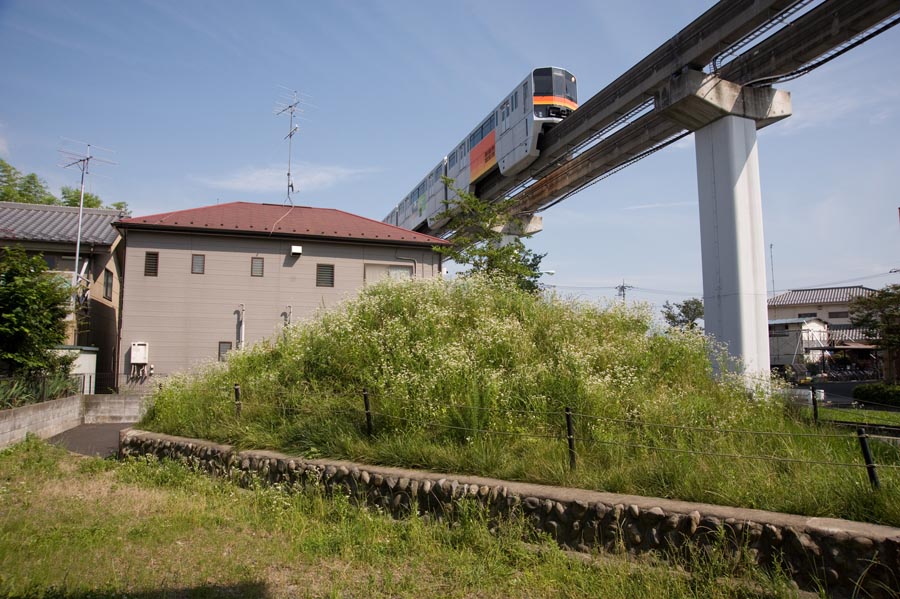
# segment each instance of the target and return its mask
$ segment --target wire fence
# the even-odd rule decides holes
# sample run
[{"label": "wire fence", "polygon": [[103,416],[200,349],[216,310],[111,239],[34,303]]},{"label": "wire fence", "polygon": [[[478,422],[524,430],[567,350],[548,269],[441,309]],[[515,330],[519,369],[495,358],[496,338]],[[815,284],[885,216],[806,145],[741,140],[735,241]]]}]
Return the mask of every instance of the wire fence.
[{"label": "wire fence", "polygon": [[[855,423],[857,430],[853,433],[843,433],[826,430],[811,432],[787,431],[769,431],[668,424],[602,416],[573,411],[569,408],[547,411],[510,409],[445,403],[444,407],[448,412],[487,412],[508,416],[526,416],[559,423],[559,432],[504,430],[404,416],[372,409],[369,393],[363,389],[363,407],[333,407],[319,408],[282,404],[278,408],[284,417],[305,415],[314,417],[349,416],[360,424],[364,422],[367,436],[375,437],[377,421],[382,429],[394,430],[384,424],[388,422],[397,423],[424,430],[435,429],[466,433],[466,437],[481,435],[508,438],[554,440],[568,443],[570,468],[575,469],[577,460],[576,443],[585,446],[604,445],[638,450],[720,458],[734,460],[766,461],[780,463],[853,469],[866,468],[872,488],[880,488],[877,469],[900,471],[900,464],[876,463],[869,445],[869,439],[900,445],[900,436],[869,434],[865,426],[880,426],[869,423]],[[731,453],[644,443],[636,443],[620,439],[609,439],[574,434],[573,421],[603,422],[633,429],[664,429],[706,434],[754,436],[758,437],[839,440],[858,445],[863,460],[859,462],[845,462],[770,455]],[[243,403],[239,384],[234,384],[235,411],[239,416],[242,412]]]}]

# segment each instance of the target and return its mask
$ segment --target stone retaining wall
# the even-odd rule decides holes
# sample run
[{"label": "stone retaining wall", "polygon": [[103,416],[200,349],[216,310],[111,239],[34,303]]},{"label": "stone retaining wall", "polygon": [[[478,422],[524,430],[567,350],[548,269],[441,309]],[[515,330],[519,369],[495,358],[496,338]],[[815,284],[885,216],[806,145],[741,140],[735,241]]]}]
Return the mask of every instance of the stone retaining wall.
[{"label": "stone retaining wall", "polygon": [[400,518],[412,508],[442,517],[451,515],[457,502],[465,497],[480,503],[495,517],[521,512],[536,528],[546,532],[564,546],[584,552],[599,548],[612,551],[677,550],[688,542],[701,545],[727,540],[731,546],[744,548],[758,563],[767,566],[779,561],[803,590],[817,590],[821,584],[830,596],[900,597],[900,529],[843,520],[819,518],[687,502],[502,481],[484,478],[446,475],[333,460],[308,460],[273,452],[255,451],[236,452],[232,446],[129,429],[120,434],[120,455],[150,455],[181,460],[195,468],[219,476],[229,476],[247,484],[252,478],[293,486],[315,481],[331,492],[343,492],[355,500],[376,506]]}]

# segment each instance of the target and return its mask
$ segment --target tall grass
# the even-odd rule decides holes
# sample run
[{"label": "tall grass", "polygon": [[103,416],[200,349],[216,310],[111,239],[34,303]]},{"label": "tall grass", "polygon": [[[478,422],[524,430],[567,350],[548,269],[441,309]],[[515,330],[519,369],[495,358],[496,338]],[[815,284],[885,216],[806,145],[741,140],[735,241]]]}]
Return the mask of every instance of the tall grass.
[{"label": "tall grass", "polygon": [[[817,429],[791,416],[777,400],[750,400],[741,380],[713,376],[708,341],[695,333],[655,330],[647,310],[615,304],[606,307],[525,293],[501,281],[473,278],[452,282],[385,283],[367,288],[357,299],[246,350],[233,353],[225,364],[213,364],[193,374],[170,378],[159,392],[142,426],[165,433],[206,438],[245,447],[266,448],[394,465],[429,468],[497,477],[895,524],[900,524],[897,471],[882,470],[882,492],[870,491],[864,469],[745,458],[736,456],[773,456],[805,462],[861,463],[855,438],[847,432]],[[564,407],[574,410],[579,468],[569,472],[564,440]],[[367,438],[362,411],[361,389],[369,389],[375,412],[376,437]],[[878,463],[900,465],[896,447],[875,443]],[[243,412],[237,417],[231,392],[234,382],[241,384]],[[822,433],[845,435],[841,438],[808,436]]]}]

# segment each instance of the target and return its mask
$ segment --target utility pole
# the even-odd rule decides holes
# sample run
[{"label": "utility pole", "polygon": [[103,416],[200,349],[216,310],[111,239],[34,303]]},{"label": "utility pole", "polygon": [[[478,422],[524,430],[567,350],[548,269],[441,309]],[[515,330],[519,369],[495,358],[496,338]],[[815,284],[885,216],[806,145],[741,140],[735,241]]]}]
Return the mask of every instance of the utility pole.
[{"label": "utility pole", "polygon": [[626,285],[624,279],[623,280],[622,284],[615,287],[618,293],[618,295],[621,299],[624,304],[626,297],[626,290],[634,288],[630,285]]}]

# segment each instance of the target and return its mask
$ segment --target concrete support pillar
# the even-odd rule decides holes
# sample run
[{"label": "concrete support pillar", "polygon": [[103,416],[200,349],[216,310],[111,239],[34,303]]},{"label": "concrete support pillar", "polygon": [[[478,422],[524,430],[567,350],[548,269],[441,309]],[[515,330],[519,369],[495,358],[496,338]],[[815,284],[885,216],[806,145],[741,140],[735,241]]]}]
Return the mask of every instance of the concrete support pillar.
[{"label": "concrete support pillar", "polygon": [[757,125],[754,120],[738,116],[725,116],[697,130],[695,136],[698,183],[705,321],[706,333],[727,347],[728,353],[734,361],[732,365],[751,379],[769,371],[769,351],[766,297],[765,256],[756,130]]},{"label": "concrete support pillar", "polygon": [[655,101],[660,112],[695,133],[699,197],[705,321],[706,333],[725,345],[732,362],[730,367],[744,373],[749,382],[769,372],[769,354],[765,275],[765,255],[756,135],[756,130],[787,118],[791,113],[790,94],[770,87],[745,87],[696,70],[687,69],[674,75],[670,82],[658,92]]}]

